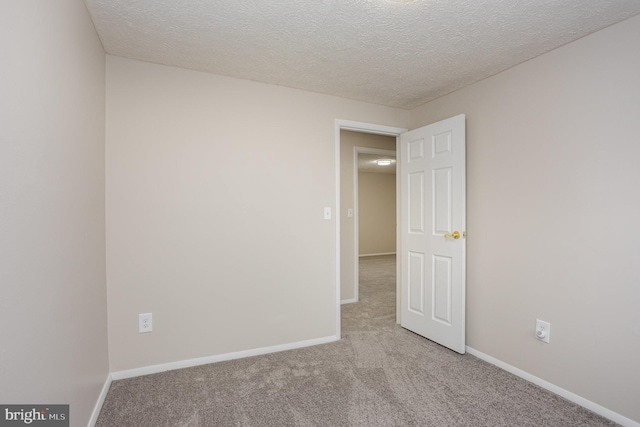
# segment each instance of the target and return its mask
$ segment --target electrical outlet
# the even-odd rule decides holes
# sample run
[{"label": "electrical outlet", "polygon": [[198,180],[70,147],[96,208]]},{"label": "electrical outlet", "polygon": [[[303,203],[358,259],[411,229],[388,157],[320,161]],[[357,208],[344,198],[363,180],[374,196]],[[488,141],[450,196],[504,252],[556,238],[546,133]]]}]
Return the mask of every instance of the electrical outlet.
[{"label": "electrical outlet", "polygon": [[144,314],[139,314],[139,333],[143,333],[152,332],[153,328],[152,321],[152,313],[142,313]]},{"label": "electrical outlet", "polygon": [[536,327],[535,331],[537,339],[544,342],[549,343],[550,333],[550,323],[537,319],[536,320]]}]

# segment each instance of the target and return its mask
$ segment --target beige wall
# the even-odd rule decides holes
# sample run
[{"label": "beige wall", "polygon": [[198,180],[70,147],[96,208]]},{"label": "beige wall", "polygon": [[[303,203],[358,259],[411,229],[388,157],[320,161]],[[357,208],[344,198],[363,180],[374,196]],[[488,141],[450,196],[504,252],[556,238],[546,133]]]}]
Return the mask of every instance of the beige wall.
[{"label": "beige wall", "polygon": [[[416,109],[410,112],[411,129],[460,113],[467,114],[468,255],[467,310],[467,344],[472,347],[632,419],[640,423],[640,248],[639,239],[640,183],[640,86],[638,78],[640,67],[640,17],[635,17]],[[545,344],[533,339],[535,318],[551,322],[551,344]]]},{"label": "beige wall", "polygon": [[359,223],[359,255],[390,253],[396,253],[396,174],[360,172],[358,176],[359,199],[358,203]]},{"label": "beige wall", "polygon": [[360,147],[392,150],[396,150],[396,137],[341,130],[340,135],[341,140],[340,155],[340,203],[341,207],[340,218],[341,235],[340,250],[341,301],[352,301],[356,296],[355,276],[356,256],[356,243],[355,220],[347,216],[347,208],[355,209],[354,164],[354,147]]},{"label": "beige wall", "polygon": [[108,374],[105,266],[104,176],[105,54],[82,1],[49,1],[21,0],[2,2],[0,6],[0,50],[2,57],[0,77],[0,311],[0,402],[4,404],[47,403],[70,403],[72,426],[86,425]]},{"label": "beige wall", "polygon": [[[112,371],[334,336],[336,332],[335,220],[323,220],[323,206],[335,207],[335,118],[406,127],[407,111],[275,86],[107,56],[107,273],[108,281],[110,359]],[[148,311],[154,314],[154,333],[137,334],[137,315]]]}]

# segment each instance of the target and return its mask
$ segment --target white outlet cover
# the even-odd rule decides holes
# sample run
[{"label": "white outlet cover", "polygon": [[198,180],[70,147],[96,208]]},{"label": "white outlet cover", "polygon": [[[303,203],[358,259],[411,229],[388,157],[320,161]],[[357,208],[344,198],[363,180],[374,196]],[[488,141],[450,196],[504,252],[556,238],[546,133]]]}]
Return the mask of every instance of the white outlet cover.
[{"label": "white outlet cover", "polygon": [[141,313],[143,314],[139,314],[139,333],[145,333],[152,332],[153,328],[152,317],[152,313]]},{"label": "white outlet cover", "polygon": [[[549,343],[550,337],[550,323],[537,319],[536,320],[536,329],[535,327],[536,339],[537,339],[544,342]],[[537,335],[539,331],[543,332],[543,336],[541,337]]]}]

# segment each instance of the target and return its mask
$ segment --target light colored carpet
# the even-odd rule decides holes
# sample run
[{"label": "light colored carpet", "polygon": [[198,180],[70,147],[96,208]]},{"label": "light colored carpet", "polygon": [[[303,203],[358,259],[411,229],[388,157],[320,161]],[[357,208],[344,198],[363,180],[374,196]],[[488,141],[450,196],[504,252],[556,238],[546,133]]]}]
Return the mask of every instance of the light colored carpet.
[{"label": "light colored carpet", "polygon": [[395,258],[391,256],[361,258],[361,275],[360,302],[342,306],[343,339],[337,342],[313,347],[178,370],[113,382],[96,426],[172,426],[191,427],[216,426],[611,426],[616,424],[471,355],[459,355],[395,325]]}]

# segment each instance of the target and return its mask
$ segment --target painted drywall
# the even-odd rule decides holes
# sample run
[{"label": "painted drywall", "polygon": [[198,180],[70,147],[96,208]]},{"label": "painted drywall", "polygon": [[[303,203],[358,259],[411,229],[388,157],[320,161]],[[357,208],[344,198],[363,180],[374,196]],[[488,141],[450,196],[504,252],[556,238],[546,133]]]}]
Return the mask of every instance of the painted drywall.
[{"label": "painted drywall", "polygon": [[[467,116],[467,225],[467,345],[634,420],[640,423],[640,262],[640,221],[639,160],[640,156],[640,87],[638,76],[640,64],[640,17],[635,17],[409,112],[411,129],[461,113]],[[550,344],[535,340],[533,333],[536,317],[551,323]]]},{"label": "painted drywall", "polygon": [[0,284],[0,403],[35,404],[59,403],[70,404],[71,426],[86,426],[108,374],[105,250],[104,158],[105,86],[105,55],[83,2],[74,0],[39,1],[38,0],[4,1],[0,5],[0,51],[3,57],[0,76]]},{"label": "painted drywall", "polygon": [[359,252],[361,256],[366,255],[396,252],[396,174],[361,172],[358,175],[358,203],[359,225]]},{"label": "painted drywall", "polygon": [[348,218],[347,209],[356,209],[354,178],[355,174],[354,165],[354,147],[360,147],[390,150],[396,150],[396,138],[389,136],[341,130],[340,135],[340,202],[341,206],[340,219],[341,234],[340,243],[340,288],[342,301],[353,301],[356,296],[355,278],[356,258],[356,237],[354,217]]},{"label": "painted drywall", "polygon": [[[113,371],[291,343],[336,335],[336,220],[323,220],[323,207],[335,208],[336,180],[335,119],[342,119],[401,127],[407,125],[408,111],[249,81],[107,56],[107,260],[110,361]],[[137,331],[137,315],[152,311],[154,332],[141,335]]]}]

